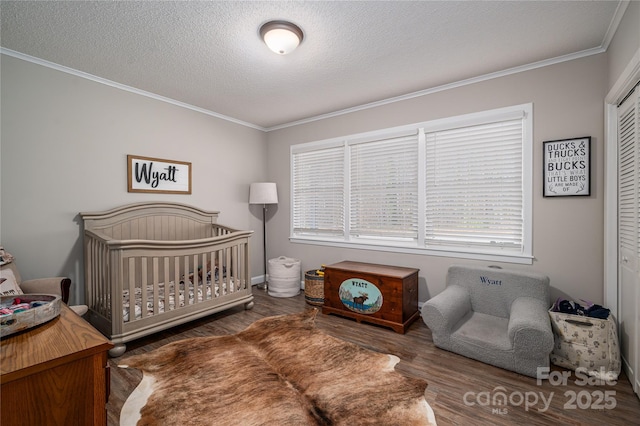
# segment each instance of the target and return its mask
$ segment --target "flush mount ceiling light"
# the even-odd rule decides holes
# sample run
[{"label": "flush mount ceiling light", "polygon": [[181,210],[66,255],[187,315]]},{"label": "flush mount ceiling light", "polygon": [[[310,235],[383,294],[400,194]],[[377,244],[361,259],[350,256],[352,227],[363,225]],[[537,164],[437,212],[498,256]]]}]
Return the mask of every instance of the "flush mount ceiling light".
[{"label": "flush mount ceiling light", "polygon": [[303,38],[303,32],[299,27],[292,23],[278,20],[265,23],[260,29],[260,34],[267,46],[274,52],[281,55],[287,54],[293,51],[301,42]]}]

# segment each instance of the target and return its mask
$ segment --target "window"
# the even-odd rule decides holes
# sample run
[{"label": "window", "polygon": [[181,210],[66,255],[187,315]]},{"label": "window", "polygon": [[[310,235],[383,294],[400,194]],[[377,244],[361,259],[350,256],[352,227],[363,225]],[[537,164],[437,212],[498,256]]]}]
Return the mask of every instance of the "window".
[{"label": "window", "polygon": [[291,240],[298,242],[469,258],[531,263],[532,105],[527,104],[329,140],[291,146],[292,188],[292,215]]},{"label": "window", "polygon": [[329,147],[297,153],[293,158],[292,165],[292,173],[295,178],[295,190],[293,194],[293,231],[295,235],[324,236],[344,236],[344,151],[343,147]]},{"label": "window", "polygon": [[349,199],[350,203],[349,213],[350,219],[349,235],[354,238],[378,238],[416,240],[418,231],[418,144],[416,135],[398,137],[364,143],[350,144],[350,195]]}]

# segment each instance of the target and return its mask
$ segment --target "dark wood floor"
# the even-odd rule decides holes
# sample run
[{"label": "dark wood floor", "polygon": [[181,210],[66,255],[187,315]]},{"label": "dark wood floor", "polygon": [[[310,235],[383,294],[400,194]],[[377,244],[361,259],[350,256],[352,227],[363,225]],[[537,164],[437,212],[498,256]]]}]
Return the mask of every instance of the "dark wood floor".
[{"label": "dark wood floor", "polygon": [[[323,315],[319,313],[316,320],[317,327],[329,334],[378,352],[395,354],[402,360],[395,369],[403,374],[424,379],[429,382],[425,395],[435,414],[439,425],[636,425],[640,424],[640,401],[633,391],[627,378],[622,373],[616,385],[599,386],[582,384],[583,380],[572,372],[564,385],[545,380],[539,385],[535,379],[497,368],[436,348],[432,342],[431,333],[421,319],[415,322],[403,336],[388,329],[332,315]],[[254,288],[255,308],[247,311],[240,307],[128,343],[127,351],[121,358],[111,359],[111,394],[107,408],[109,425],[118,425],[120,411],[125,400],[141,380],[141,372],[131,369],[121,369],[117,367],[118,360],[134,354],[143,353],[173,341],[193,337],[232,334],[242,330],[258,319],[268,316],[299,312],[314,307],[305,303],[303,294],[290,298],[273,298]],[[557,378],[565,370],[552,366],[552,375]],[[500,394],[506,395],[507,405],[500,405]]]}]

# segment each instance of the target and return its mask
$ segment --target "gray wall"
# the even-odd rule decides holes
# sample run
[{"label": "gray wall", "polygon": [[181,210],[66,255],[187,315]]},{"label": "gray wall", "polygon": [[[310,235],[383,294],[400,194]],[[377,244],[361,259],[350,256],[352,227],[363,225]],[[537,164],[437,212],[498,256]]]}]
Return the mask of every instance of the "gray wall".
[{"label": "gray wall", "polygon": [[[446,271],[451,263],[480,264],[499,264],[504,267],[539,271],[550,276],[554,297],[565,295],[575,299],[588,299],[602,304],[603,293],[603,101],[607,88],[607,61],[604,53],[521,73],[511,75],[323,120],[274,131],[268,134],[268,175],[279,185],[280,203],[268,226],[270,256],[284,255],[300,258],[303,271],[343,260],[361,261],[420,268],[420,301],[424,301],[443,290]],[[295,144],[491,109],[532,102],[534,111],[533,241],[534,265],[519,265],[377,251],[337,248],[289,242],[290,196],[289,147]],[[542,141],[582,136],[592,136],[591,180],[591,197],[542,198]]]},{"label": "gray wall", "polygon": [[[238,228],[258,230],[251,239],[252,275],[260,275],[262,270],[262,211],[248,206],[248,189],[251,182],[264,180],[266,176],[266,137],[264,132],[150,98],[115,88],[19,59],[1,55],[1,180],[0,243],[15,256],[24,279],[61,275],[71,277],[75,282],[71,301],[83,301],[83,266],[82,225],[78,212],[99,211],[134,202],[162,200],[180,202],[221,212],[218,223]],[[192,162],[192,195],[127,193],[126,154]]]},{"label": "gray wall", "polygon": [[[0,243],[16,255],[24,278],[67,274],[76,284],[74,299],[82,302],[83,271],[80,212],[101,210],[132,202],[158,200],[176,201],[221,211],[220,223],[257,231],[252,239],[252,276],[263,274],[261,207],[247,205],[249,182],[271,180],[278,182],[280,204],[268,210],[269,256],[287,255],[302,259],[302,271],[346,259],[417,267],[421,269],[420,301],[443,290],[446,268],[452,263],[487,264],[483,262],[438,257],[331,248],[289,243],[289,145],[528,102],[534,103],[534,265],[501,265],[544,272],[550,276],[555,295],[603,301],[603,98],[640,47],[640,2],[631,2],[606,54],[597,55],[306,124],[266,133],[206,115],[3,55],[1,59],[0,208]],[[592,135],[592,196],[548,199],[541,197],[542,140]],[[126,157],[127,153],[193,162],[193,195],[134,194],[126,191]]]},{"label": "gray wall", "polygon": [[610,89],[616,82],[632,58],[634,54],[636,54],[640,48],[640,1],[631,1],[626,10],[607,51],[609,63],[608,71],[608,88]]}]

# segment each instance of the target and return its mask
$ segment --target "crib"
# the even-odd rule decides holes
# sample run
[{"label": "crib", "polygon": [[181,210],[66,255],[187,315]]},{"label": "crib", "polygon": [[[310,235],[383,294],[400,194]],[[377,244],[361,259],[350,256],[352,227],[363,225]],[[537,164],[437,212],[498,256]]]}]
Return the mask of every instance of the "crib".
[{"label": "crib", "polygon": [[216,224],[218,212],[202,210],[185,204],[166,202],[148,202],[126,205],[102,212],[80,213],[84,223],[84,255],[85,301],[89,308],[88,321],[113,342],[115,346],[109,353],[115,358],[126,351],[126,343],[150,334],[221,311],[241,305],[250,310],[253,304],[249,266],[249,239],[253,231],[242,231]]}]

